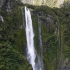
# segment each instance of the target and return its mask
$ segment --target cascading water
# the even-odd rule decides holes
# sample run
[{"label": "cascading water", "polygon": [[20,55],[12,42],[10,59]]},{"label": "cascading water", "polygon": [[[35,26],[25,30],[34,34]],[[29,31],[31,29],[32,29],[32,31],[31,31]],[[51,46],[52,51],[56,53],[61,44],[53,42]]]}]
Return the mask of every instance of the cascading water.
[{"label": "cascading water", "polygon": [[33,70],[44,70],[43,61],[42,57],[43,59],[42,47],[42,43],[41,30],[41,24],[38,18],[38,25],[39,39],[40,51],[40,55],[39,53],[38,55],[34,47],[34,34],[33,29],[31,16],[30,11],[29,9],[25,7],[25,18],[26,22],[26,26],[25,30],[26,28],[26,32],[27,46],[27,59],[32,66]]},{"label": "cascading water", "polygon": [[42,57],[42,41],[41,30],[41,23],[39,18],[39,14],[38,16],[38,27],[39,37],[39,41],[41,52],[41,59]]},{"label": "cascading water", "polygon": [[37,70],[36,69],[35,65],[36,66],[35,64],[35,60],[36,56],[34,46],[34,41],[33,37],[34,39],[34,34],[33,29],[31,16],[29,9],[25,7],[25,13],[26,25],[26,32],[27,44],[27,51],[28,49],[27,54],[27,58],[29,62],[32,66],[33,70]]},{"label": "cascading water", "polygon": [[41,29],[41,22],[39,14],[38,16],[38,27],[39,39],[40,51],[40,56],[38,56],[38,62],[40,69],[40,70],[44,70],[43,59],[43,53],[42,49],[43,51],[42,42]]}]

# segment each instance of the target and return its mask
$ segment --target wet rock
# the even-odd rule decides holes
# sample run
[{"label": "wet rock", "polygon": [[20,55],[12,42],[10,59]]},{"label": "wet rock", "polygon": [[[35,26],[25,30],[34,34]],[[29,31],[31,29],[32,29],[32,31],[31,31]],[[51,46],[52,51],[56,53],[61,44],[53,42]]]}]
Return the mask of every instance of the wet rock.
[{"label": "wet rock", "polygon": [[64,70],[68,70],[70,69],[66,66],[65,66],[61,69]]},{"label": "wet rock", "polygon": [[10,13],[11,13],[12,10],[11,9],[10,2],[8,2],[7,5],[7,12]]},{"label": "wet rock", "polygon": [[0,8],[1,8],[6,0],[0,0]]},{"label": "wet rock", "polygon": [[4,21],[4,20],[2,16],[0,14],[0,19],[3,23]]},{"label": "wet rock", "polygon": [[43,24],[43,25],[47,27],[47,31],[49,32],[53,29],[52,28],[54,29],[54,21],[53,16],[52,16],[49,14],[44,13],[40,12],[38,14],[40,20]]},{"label": "wet rock", "polygon": [[66,58],[64,62],[64,64],[62,68],[62,70],[70,70],[69,65],[68,67],[69,62],[69,58]]},{"label": "wet rock", "polygon": [[22,25],[18,28],[22,29],[23,27],[23,25]]}]

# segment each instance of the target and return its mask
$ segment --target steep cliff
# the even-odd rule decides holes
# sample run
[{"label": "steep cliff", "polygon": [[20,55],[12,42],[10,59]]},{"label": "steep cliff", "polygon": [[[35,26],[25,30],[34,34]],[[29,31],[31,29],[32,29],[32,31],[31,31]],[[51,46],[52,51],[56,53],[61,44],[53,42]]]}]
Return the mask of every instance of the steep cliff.
[{"label": "steep cliff", "polygon": [[[17,0],[15,1],[20,1],[26,4],[37,5],[35,6],[42,5],[46,5],[50,7],[58,7],[62,6],[63,3],[69,1],[70,1],[70,0],[49,0],[51,1],[47,0]],[[3,5],[3,4],[8,0],[0,0],[0,9]]]},{"label": "steep cliff", "polygon": [[[27,67],[31,69],[31,67],[29,63],[27,61],[25,56],[25,52],[24,49],[25,51],[24,47],[26,47],[25,32],[23,28],[21,28],[22,24],[22,16],[21,9],[17,4],[15,0],[4,0],[6,1],[2,2],[1,6],[0,15],[0,70],[27,70]],[[22,50],[19,49],[22,47]]]},{"label": "steep cliff", "polygon": [[50,7],[60,7],[65,1],[69,1],[67,0],[22,0],[23,3],[34,5],[46,5]]},{"label": "steep cliff", "polygon": [[[42,23],[41,24],[41,30],[43,49],[43,55],[44,69],[47,70],[69,70],[70,66],[70,5],[68,6],[66,6],[70,3],[66,2],[68,3],[64,3],[64,7],[57,9],[59,8],[51,8],[47,6],[36,6],[28,5],[27,4],[28,8],[32,8],[29,10],[31,10],[33,25],[33,27],[35,35],[34,39],[35,41],[34,40],[36,50],[38,54],[40,54],[39,41],[39,37],[38,33],[39,35],[38,28],[38,22]],[[6,0],[4,3],[3,1],[1,5],[0,18],[0,70],[32,70],[32,69],[31,65],[27,62],[26,57],[26,43],[25,26],[25,22],[24,18],[25,20],[24,13],[24,4],[18,4],[20,3],[15,1],[17,0]],[[50,0],[46,0],[48,1]],[[22,12],[21,10],[22,8]],[[39,18],[38,16],[39,14]],[[24,23],[24,27],[23,25]]]}]

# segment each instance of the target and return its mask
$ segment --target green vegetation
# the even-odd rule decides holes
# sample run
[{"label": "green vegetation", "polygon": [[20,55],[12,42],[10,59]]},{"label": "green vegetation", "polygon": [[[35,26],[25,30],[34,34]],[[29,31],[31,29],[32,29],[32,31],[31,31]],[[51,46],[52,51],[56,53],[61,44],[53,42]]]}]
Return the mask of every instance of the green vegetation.
[{"label": "green vegetation", "polygon": [[[0,12],[4,19],[4,24],[0,19],[0,70],[30,70],[32,69],[31,65],[27,62],[25,55],[26,55],[26,39],[25,30],[23,26],[23,20],[24,16],[22,17],[21,7],[26,5],[27,7],[31,8],[33,13],[32,14],[33,25],[35,36],[34,38],[35,42],[35,47],[37,51],[38,54],[40,54],[39,40],[38,35],[38,18],[37,14],[40,14],[41,18],[40,17],[41,25],[42,34],[43,48],[43,56],[44,66],[46,70],[56,70],[57,67],[59,63],[57,62],[60,62],[61,52],[63,55],[62,59],[63,58],[64,60],[63,61],[67,58],[69,58],[70,60],[70,8],[68,4],[66,3],[64,3],[64,7],[57,9],[59,8],[52,8],[45,6],[35,6],[23,4],[18,2],[17,1],[17,4],[15,0],[12,0],[14,7],[15,8],[11,7],[12,10],[9,14],[6,10],[6,8],[7,4],[4,5],[1,12]],[[58,38],[60,38],[60,40],[61,44],[59,46],[59,42]],[[58,37],[58,32],[59,32],[58,30],[60,30],[60,37],[59,35]],[[47,18],[47,17],[51,19],[49,21]],[[49,14],[50,16],[50,17],[48,16]],[[21,27],[22,25],[22,29]],[[60,28],[59,27],[60,25]]]},{"label": "green vegetation", "polygon": [[24,25],[21,23],[23,23],[21,10],[20,7],[21,6],[18,6],[16,2],[14,1],[16,0],[12,0],[12,2],[14,6],[14,9],[12,5],[11,9],[12,11],[11,12],[7,12],[6,9],[7,4],[6,4],[2,7],[2,11],[0,12],[4,19],[4,24],[0,19],[0,70],[27,70],[27,66],[28,68],[28,70],[31,70],[32,69],[31,65],[27,62],[25,55],[26,50],[25,46],[26,48],[26,42],[25,29],[24,28],[20,28],[21,25]]}]

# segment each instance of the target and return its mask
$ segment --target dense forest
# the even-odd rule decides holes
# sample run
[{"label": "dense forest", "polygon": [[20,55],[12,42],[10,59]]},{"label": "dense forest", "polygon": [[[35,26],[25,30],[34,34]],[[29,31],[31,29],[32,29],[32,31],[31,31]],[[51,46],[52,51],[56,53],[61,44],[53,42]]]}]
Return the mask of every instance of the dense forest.
[{"label": "dense forest", "polygon": [[[21,11],[22,7],[25,14],[24,7],[27,6],[31,10],[33,26],[35,35],[34,39],[35,45],[35,49],[36,49],[38,54],[40,54],[39,42],[38,29],[38,18],[40,23],[41,21],[41,29],[43,48],[43,56],[44,70],[69,70],[70,68],[70,35],[69,37],[70,33],[70,4],[69,6],[68,2],[65,2],[61,8],[51,8],[47,6],[41,5],[43,6],[34,6],[26,4],[21,3],[20,0],[6,0],[2,6],[1,8],[0,6],[0,70],[32,70],[32,68],[28,61],[27,62],[26,55],[26,51],[27,53],[26,49],[27,45],[26,41],[25,24],[25,15],[22,14],[22,9]],[[10,5],[10,9],[9,7]],[[38,16],[39,14],[39,18]]]}]

